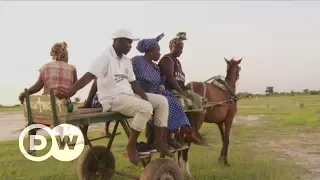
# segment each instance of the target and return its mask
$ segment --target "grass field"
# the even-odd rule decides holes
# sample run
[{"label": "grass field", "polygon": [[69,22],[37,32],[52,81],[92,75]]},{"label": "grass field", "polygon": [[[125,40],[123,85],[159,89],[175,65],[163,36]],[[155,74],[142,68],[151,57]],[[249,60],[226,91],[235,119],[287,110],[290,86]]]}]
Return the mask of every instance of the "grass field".
[{"label": "grass field", "polygon": [[0,106],[0,112],[18,112],[23,111],[23,107],[21,106]]},{"label": "grass field", "polygon": [[[15,105],[13,106],[0,106],[0,113],[3,112],[23,112],[23,106],[21,105]],[[83,105],[82,103],[78,103],[80,104],[75,104],[75,108],[76,108]]]},{"label": "grass field", "polygon": [[[205,124],[201,130],[205,135],[212,147],[208,148],[191,145],[189,162],[191,172],[196,180],[253,180],[257,179],[268,180],[315,179],[320,176],[319,152],[320,146],[320,103],[320,96],[285,96],[283,97],[265,97],[257,99],[243,99],[238,103],[239,108],[236,120],[231,130],[231,136],[229,150],[229,161],[232,167],[223,167],[217,162],[221,148],[221,138],[217,127],[213,124]],[[77,180],[76,171],[77,160],[70,162],[59,162],[55,159],[51,158],[43,162],[33,162],[26,159],[21,155],[16,141],[2,141],[0,144],[0,179],[8,179],[13,180],[17,179],[52,180],[56,179]],[[123,132],[121,135],[117,136],[113,145],[113,150],[116,160],[116,168],[125,172],[129,172],[138,175],[141,173],[141,166],[137,167],[132,166],[128,162],[122,155],[123,149],[128,141]],[[95,141],[94,144],[106,144],[108,140],[104,140]],[[100,132],[91,132],[90,137],[98,136]],[[120,180],[125,178],[115,175],[113,179]]]}]

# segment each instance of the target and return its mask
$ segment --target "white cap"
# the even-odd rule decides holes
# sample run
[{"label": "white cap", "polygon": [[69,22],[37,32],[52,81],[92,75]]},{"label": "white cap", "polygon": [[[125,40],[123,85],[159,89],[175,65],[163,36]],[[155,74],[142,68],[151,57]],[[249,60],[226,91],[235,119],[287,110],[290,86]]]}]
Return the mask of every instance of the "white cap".
[{"label": "white cap", "polygon": [[125,29],[119,29],[111,35],[113,36],[112,39],[122,38],[126,38],[134,41],[138,41],[140,39],[138,38],[133,36],[131,32],[129,30]]}]

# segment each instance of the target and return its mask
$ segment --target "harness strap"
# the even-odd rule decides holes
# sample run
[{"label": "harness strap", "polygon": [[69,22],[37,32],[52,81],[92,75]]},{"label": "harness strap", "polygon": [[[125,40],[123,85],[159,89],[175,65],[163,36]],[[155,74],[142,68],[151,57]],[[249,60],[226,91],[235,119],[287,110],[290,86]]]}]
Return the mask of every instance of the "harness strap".
[{"label": "harness strap", "polygon": [[190,83],[191,89],[194,93],[194,91],[193,82]]},{"label": "harness strap", "polygon": [[203,85],[204,89],[203,93],[203,97],[206,98],[206,84],[202,82],[201,82]]}]

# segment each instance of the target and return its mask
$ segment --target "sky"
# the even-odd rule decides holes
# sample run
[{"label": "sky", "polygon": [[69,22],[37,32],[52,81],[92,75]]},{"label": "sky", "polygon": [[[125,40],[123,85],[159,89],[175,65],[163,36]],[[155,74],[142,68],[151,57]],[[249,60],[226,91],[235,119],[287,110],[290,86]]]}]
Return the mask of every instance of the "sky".
[{"label": "sky", "polygon": [[[167,1],[136,1],[132,2],[118,1],[73,1],[18,2],[0,1],[0,62],[0,79],[1,85],[0,104],[5,105],[19,104],[18,97],[19,93],[33,85],[39,76],[39,69],[46,63],[53,61],[49,55],[52,45],[57,42],[66,41],[69,47],[69,63],[76,66],[79,78],[87,71],[93,61],[107,48],[112,44],[111,33],[120,28],[127,28],[140,38],[152,38],[164,32],[165,36],[160,42],[161,54],[169,53],[169,41],[179,32],[186,32],[188,39],[185,43],[184,51],[180,58],[186,77],[187,82],[194,81],[202,81],[217,75],[226,76],[226,65],[224,58],[243,58],[241,65],[240,79],[237,83],[237,92],[264,93],[266,86],[274,86],[274,91],[301,91],[306,88],[320,90],[320,84],[315,80],[320,78],[319,68],[320,64],[320,33],[320,2],[288,1],[232,1],[222,2],[216,1],[208,2],[188,1],[179,1],[175,2]],[[91,82],[73,97],[79,97],[82,101],[86,98],[91,86]],[[133,47],[128,56],[132,57],[140,54],[136,49],[137,42],[133,42]]]}]

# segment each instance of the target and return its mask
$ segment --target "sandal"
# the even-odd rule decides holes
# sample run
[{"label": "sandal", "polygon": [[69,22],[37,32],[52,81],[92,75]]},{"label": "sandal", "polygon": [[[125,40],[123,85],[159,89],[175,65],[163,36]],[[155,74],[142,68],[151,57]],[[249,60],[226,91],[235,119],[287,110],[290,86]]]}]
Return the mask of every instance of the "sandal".
[{"label": "sandal", "polygon": [[168,144],[169,145],[175,149],[176,151],[180,151],[190,148],[184,144],[183,145],[180,143],[174,140],[169,141],[167,142]]},{"label": "sandal", "polygon": [[172,153],[176,151],[172,146],[167,143],[164,143],[165,146],[169,151],[170,152]]}]

